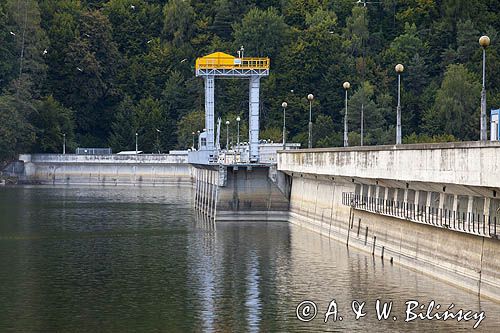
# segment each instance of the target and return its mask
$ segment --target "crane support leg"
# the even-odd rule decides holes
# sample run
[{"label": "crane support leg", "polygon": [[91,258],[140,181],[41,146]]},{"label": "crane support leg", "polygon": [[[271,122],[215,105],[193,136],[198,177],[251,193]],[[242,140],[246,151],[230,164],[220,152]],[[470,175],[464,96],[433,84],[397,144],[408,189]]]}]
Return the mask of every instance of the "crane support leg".
[{"label": "crane support leg", "polygon": [[206,140],[206,149],[212,151],[215,149],[214,143],[214,111],[215,113],[214,106],[214,98],[215,76],[204,76],[205,94],[205,126],[207,135]]},{"label": "crane support leg", "polygon": [[249,95],[249,133],[250,155],[250,162],[259,162],[259,104],[260,82],[260,76],[250,76]]}]

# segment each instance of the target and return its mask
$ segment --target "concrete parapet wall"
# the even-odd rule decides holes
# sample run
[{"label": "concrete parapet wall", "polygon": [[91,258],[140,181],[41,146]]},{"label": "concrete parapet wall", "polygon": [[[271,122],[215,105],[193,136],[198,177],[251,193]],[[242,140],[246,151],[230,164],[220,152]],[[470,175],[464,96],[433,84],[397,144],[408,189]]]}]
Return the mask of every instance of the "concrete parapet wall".
[{"label": "concrete parapet wall", "polygon": [[18,159],[25,162],[40,163],[76,163],[95,164],[93,163],[102,164],[117,164],[115,163],[124,164],[183,164],[188,163],[187,156],[186,154],[175,155],[165,154],[150,154],[128,155],[108,154],[110,155],[87,155],[65,154],[21,154]]},{"label": "concrete parapet wall", "polygon": [[72,155],[55,155],[36,154],[34,155],[21,155],[20,160],[24,161],[24,173],[20,178],[23,182],[46,184],[89,184],[112,185],[192,185],[192,167],[188,164],[185,156],[181,155]]},{"label": "concrete parapet wall", "polygon": [[353,191],[353,183],[296,176],[293,180],[290,203],[290,222],[315,231],[323,235],[371,253],[379,257],[383,256],[385,260],[394,262],[425,273],[454,284],[460,287],[493,299],[500,300],[500,240],[463,233],[368,212],[355,210],[341,204],[341,193]]},{"label": "concrete parapet wall", "polygon": [[497,169],[500,164],[500,142],[462,142],[458,143],[419,144],[392,146],[375,146],[339,148],[311,149],[280,151],[278,155],[278,170],[290,173],[307,173],[311,174],[371,179],[382,179],[399,181],[450,184],[481,187],[500,188],[500,180]]}]

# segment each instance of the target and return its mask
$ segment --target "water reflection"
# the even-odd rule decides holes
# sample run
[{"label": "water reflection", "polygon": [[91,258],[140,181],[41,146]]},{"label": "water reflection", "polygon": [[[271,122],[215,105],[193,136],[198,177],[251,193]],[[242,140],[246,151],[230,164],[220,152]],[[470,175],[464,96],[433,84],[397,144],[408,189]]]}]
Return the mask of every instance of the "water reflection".
[{"label": "water reflection", "polygon": [[[426,303],[433,299],[447,307],[452,302],[465,309],[484,310],[488,316],[479,328],[484,331],[495,331],[500,325],[500,305],[478,297],[434,279],[357,251],[301,228],[281,223],[253,223],[235,222],[212,224],[196,215],[191,206],[192,193],[186,188],[17,187],[0,189],[0,331],[95,331],[248,332],[377,331],[448,331],[469,330],[474,323],[450,321],[426,321],[404,322],[405,300],[415,299]],[[305,299],[316,302],[319,314],[312,322],[304,323],[296,319],[295,306]],[[399,320],[378,321],[373,310],[376,299],[394,302],[393,311]],[[331,299],[336,299],[343,321],[323,323],[324,314]],[[367,316],[354,321],[350,305],[352,300],[366,301]]]}]

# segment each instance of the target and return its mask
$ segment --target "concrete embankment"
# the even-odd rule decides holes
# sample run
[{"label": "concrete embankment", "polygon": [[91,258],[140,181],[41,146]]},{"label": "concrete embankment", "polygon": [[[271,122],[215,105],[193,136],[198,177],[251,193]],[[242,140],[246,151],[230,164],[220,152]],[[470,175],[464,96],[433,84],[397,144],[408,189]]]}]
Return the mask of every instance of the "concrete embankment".
[{"label": "concrete embankment", "polygon": [[34,154],[32,155],[20,155],[19,159],[23,164],[22,169],[18,176],[19,180],[24,183],[41,184],[86,184],[91,185],[95,184],[104,185],[183,185],[192,186],[192,167],[188,164],[186,155],[108,155]]},{"label": "concrete embankment", "polygon": [[[280,154],[278,168],[293,178],[290,199],[290,222],[369,253],[387,263],[397,263],[443,280],[483,296],[500,301],[500,243],[498,239],[497,220],[498,214],[497,179],[490,181],[493,176],[489,173],[498,159],[499,145],[441,145],[401,149],[380,147],[381,153],[377,154],[376,146],[364,151],[353,149],[302,151]],[[390,216],[382,211],[361,205],[354,206],[342,201],[346,194],[357,194],[382,201],[384,205],[394,202],[404,203],[410,215]],[[437,155],[439,162],[417,160],[416,165],[427,165],[427,171],[433,168],[450,176],[439,183],[431,176],[427,178],[425,173],[417,173],[414,168],[398,168],[407,164],[411,156],[426,155]],[[426,218],[448,222],[433,224],[415,221],[412,208],[420,204],[432,210],[430,215],[425,211],[415,215],[417,220]],[[453,165],[460,165],[461,177],[452,177]],[[463,230],[454,229],[455,222],[461,224]],[[376,170],[377,174],[371,171],[370,165]],[[482,161],[481,165],[476,164],[478,159]],[[494,156],[490,161],[486,156]],[[399,170],[397,175],[391,170]]]}]

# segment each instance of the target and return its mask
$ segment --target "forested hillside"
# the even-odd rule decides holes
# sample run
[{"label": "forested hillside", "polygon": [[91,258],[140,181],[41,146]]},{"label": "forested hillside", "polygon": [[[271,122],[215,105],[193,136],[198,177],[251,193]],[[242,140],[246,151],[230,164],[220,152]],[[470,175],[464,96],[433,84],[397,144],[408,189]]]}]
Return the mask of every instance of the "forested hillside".
[{"label": "forested hillside", "polygon": [[[0,8],[0,160],[6,160],[21,152],[59,152],[65,132],[69,150],[78,147],[111,147],[116,151],[135,148],[135,132],[139,134],[140,149],[150,153],[191,146],[192,132],[203,129],[203,81],[193,75],[195,58],[217,51],[234,54],[243,44],[246,56],[267,56],[271,58],[271,76],[262,80],[261,137],[281,140],[282,102],[287,101],[289,140],[307,143],[308,93],[314,94],[313,111],[314,147],[342,146],[344,93],[342,82],[351,81],[349,123],[351,145],[359,143],[361,103],[365,111],[365,144],[395,143],[397,77],[393,67],[398,63],[404,64],[402,87],[403,136],[405,142],[478,139],[482,51],[478,43],[479,36],[487,34],[493,43],[487,50],[487,87],[488,109],[500,107],[500,58],[499,54],[500,4],[498,0],[383,0],[365,5],[349,0],[265,0],[261,1],[197,0],[1,0]],[[230,132],[234,133],[235,118],[239,114],[245,122],[248,117],[248,80],[217,80],[216,85],[216,114],[231,122]],[[247,126],[242,123],[242,134],[246,135]]]}]

